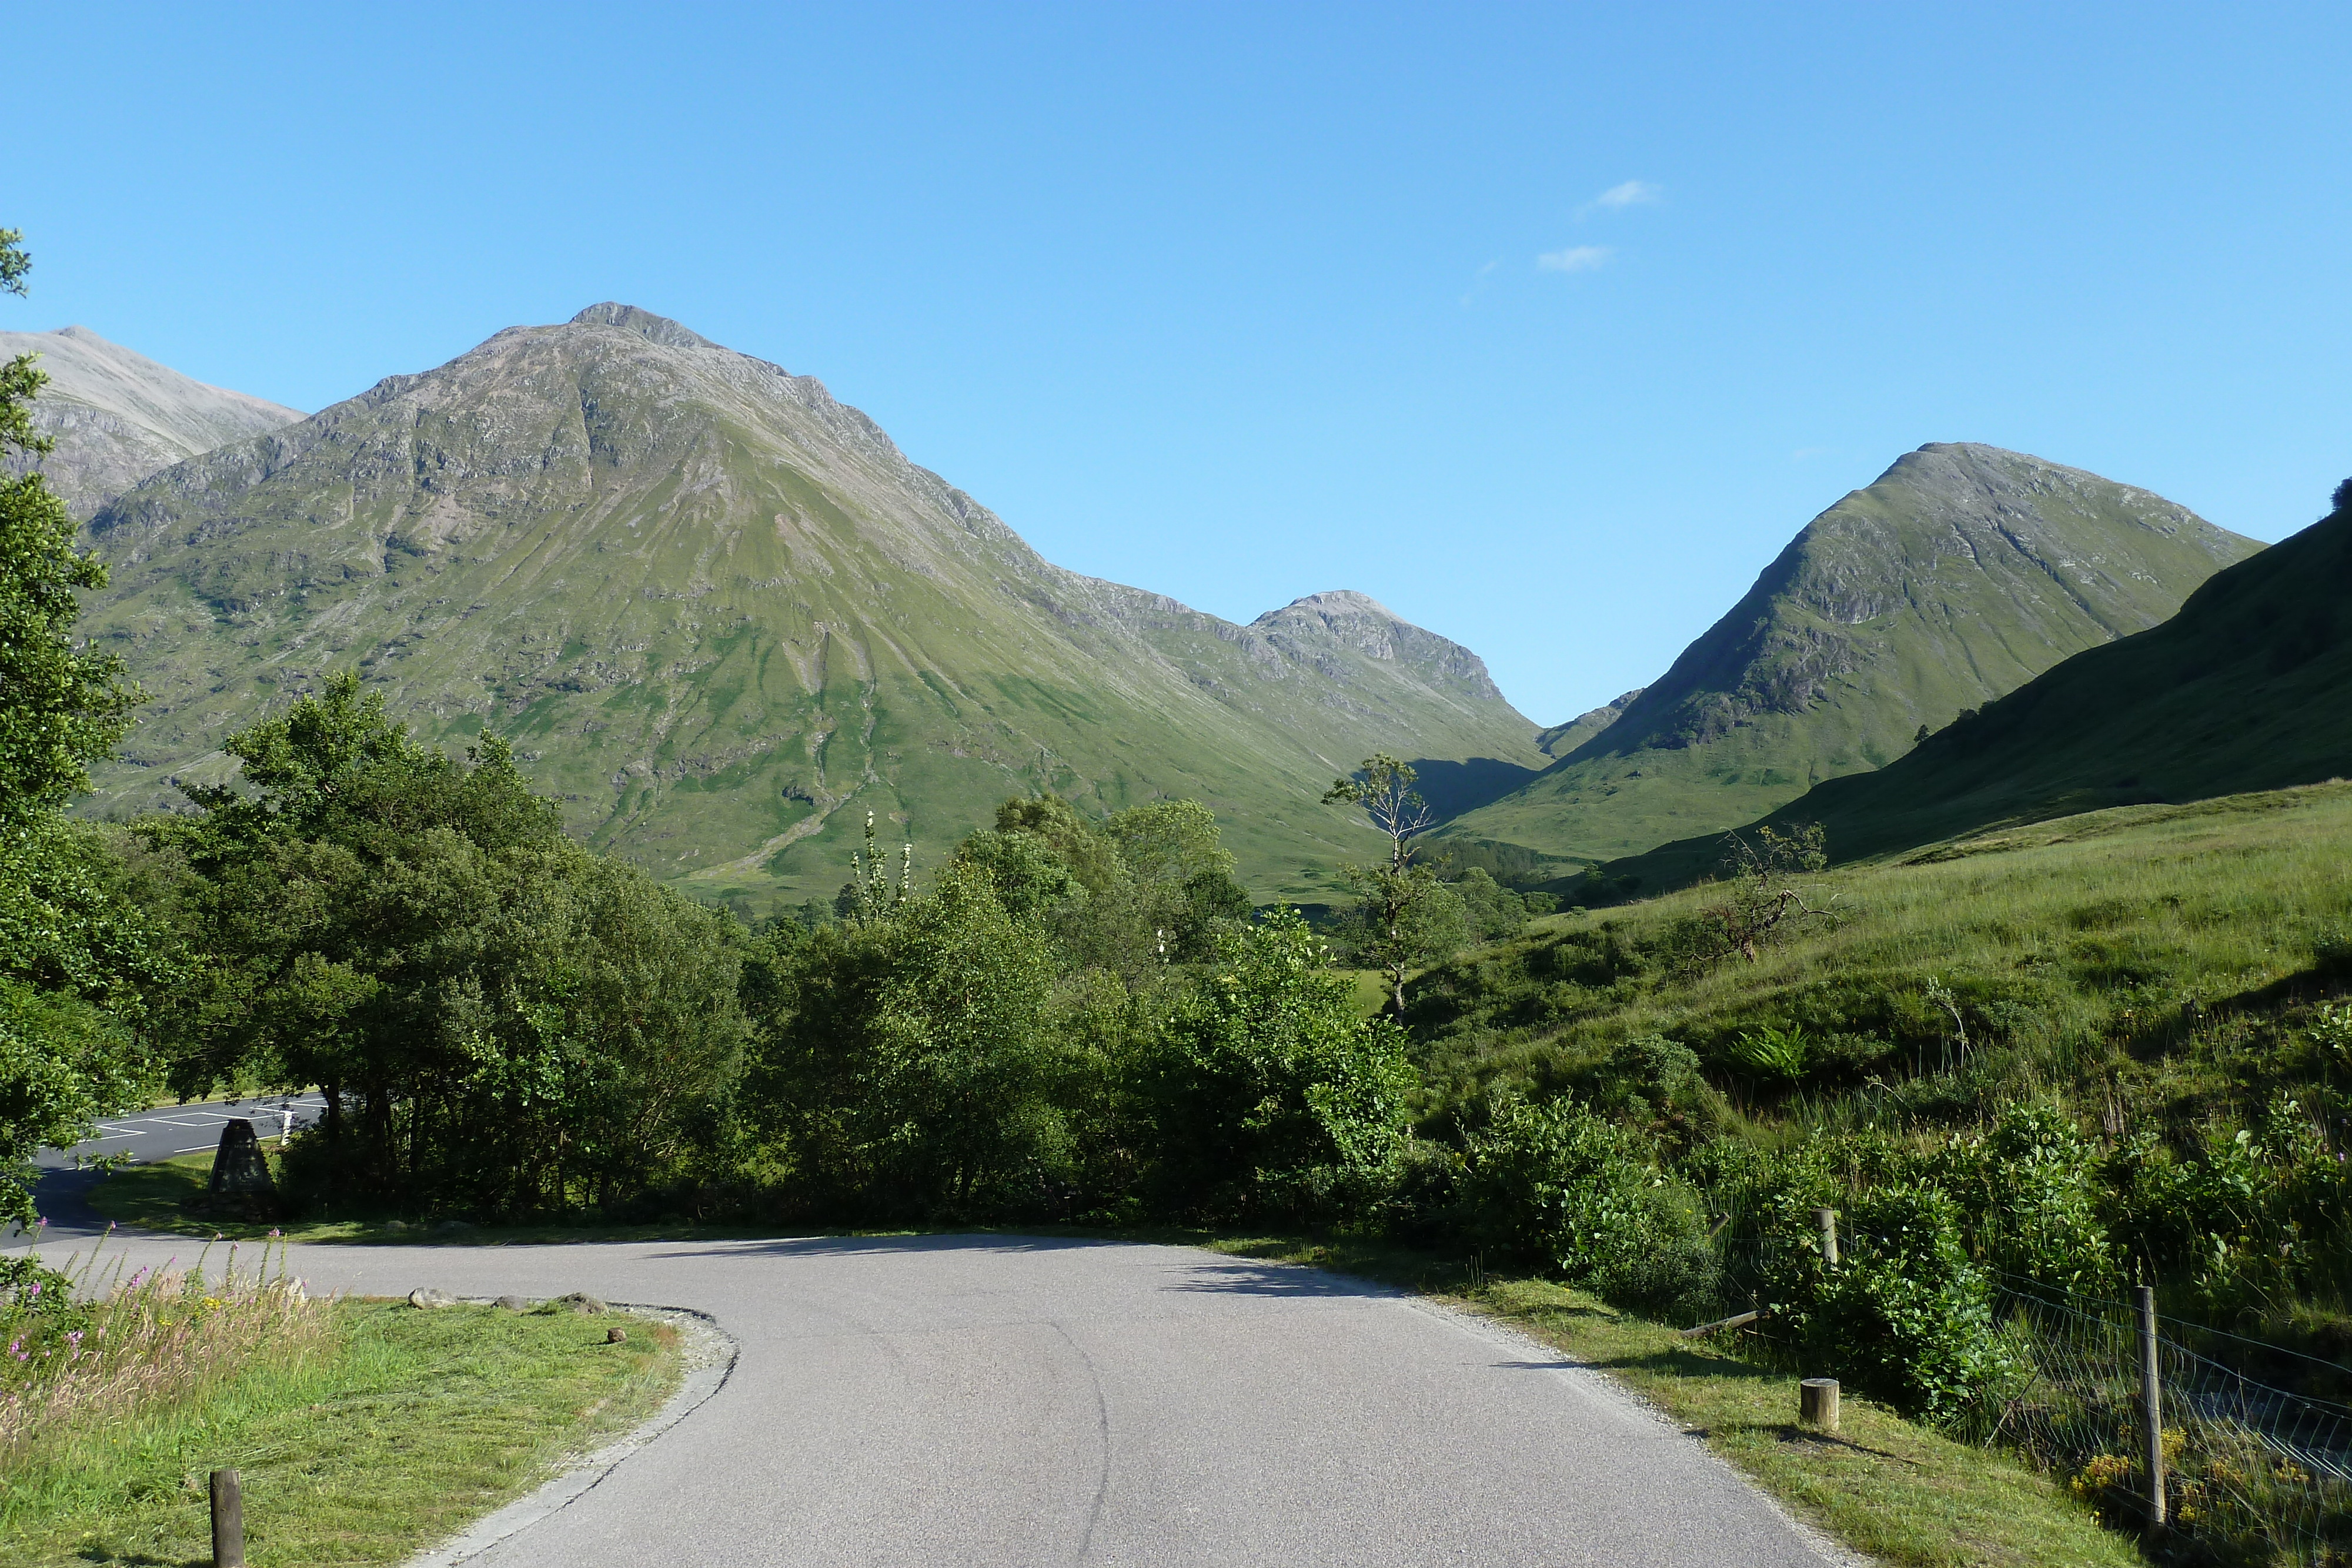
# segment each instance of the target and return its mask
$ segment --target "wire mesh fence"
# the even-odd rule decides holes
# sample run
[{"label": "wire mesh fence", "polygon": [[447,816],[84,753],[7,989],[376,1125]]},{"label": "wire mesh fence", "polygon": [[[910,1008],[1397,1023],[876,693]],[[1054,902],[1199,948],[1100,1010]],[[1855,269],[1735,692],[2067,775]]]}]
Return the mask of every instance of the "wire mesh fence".
[{"label": "wire mesh fence", "polygon": [[2166,1319],[2154,1341],[2160,1396],[2160,1472],[2152,1487],[2140,1393],[2144,1348],[2137,1317],[2121,1302],[2100,1301],[2024,1281],[2005,1280],[1996,1286],[2002,1336],[2013,1369],[2000,1394],[1988,1437],[2059,1476],[2116,1523],[2154,1517],[2152,1496],[2160,1487],[2170,1556],[2219,1563],[2341,1568],[2352,1564],[2352,1406],[2266,1384],[2181,1342],[2210,1332]]},{"label": "wire mesh fence", "polygon": [[[2158,1317],[2154,1335],[2164,1529],[2151,1542],[2160,1562],[2231,1568],[2352,1568],[2352,1406],[2288,1384],[2339,1390],[2351,1369],[2172,1317]],[[1983,1403],[1954,1432],[2014,1453],[2065,1485],[2118,1529],[2139,1530],[2153,1515],[2142,1378],[2147,1352],[2137,1312],[2124,1300],[2084,1296],[2020,1277],[1995,1276],[1992,1293],[2000,1371]],[[1717,1286],[1708,1316],[1721,1318],[1766,1303],[1766,1282],[1796,1250],[1822,1256],[1816,1238],[1749,1234],[1718,1239]],[[1864,1252],[1891,1240],[1848,1229],[1843,1243]]]}]

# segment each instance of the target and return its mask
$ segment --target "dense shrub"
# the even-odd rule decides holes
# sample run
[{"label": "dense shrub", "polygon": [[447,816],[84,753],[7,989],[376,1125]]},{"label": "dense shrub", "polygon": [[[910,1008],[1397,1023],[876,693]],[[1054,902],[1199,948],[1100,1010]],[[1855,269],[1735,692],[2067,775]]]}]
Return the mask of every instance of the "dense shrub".
[{"label": "dense shrub", "polygon": [[1213,960],[1150,1032],[1138,1087],[1152,1142],[1150,1201],[1161,1212],[1201,1216],[1345,1217],[1377,1198],[1383,1173],[1403,1145],[1408,1092],[1413,1081],[1402,1030],[1385,1018],[1361,1021],[1355,1014],[1352,982],[1330,969],[1328,947],[1296,914],[1283,910],[1257,925],[1219,933]]},{"label": "dense shrub", "polygon": [[1669,1313],[1685,1311],[1712,1288],[1711,1255],[1688,1190],[1668,1179],[1628,1131],[1570,1097],[1541,1104],[1507,1097],[1495,1103],[1486,1127],[1468,1138],[1459,1183],[1469,1234],[1499,1255],[1538,1263],[1621,1303]]},{"label": "dense shrub", "polygon": [[936,894],[908,896],[881,911],[810,934],[782,953],[772,946],[761,964],[761,1003],[743,1111],[780,1145],[790,1177],[820,1213],[898,1219],[1033,1211],[1074,1163],[1066,1121],[1052,1095],[1051,1055],[1043,1028],[1053,976],[1048,940],[1040,925],[1007,913],[984,866],[955,864],[942,873]]},{"label": "dense shrub", "polygon": [[1811,1211],[1819,1190],[1789,1189],[1768,1207],[1762,1270],[1764,1328],[1811,1375],[1829,1375],[1908,1414],[1933,1420],[1955,1419],[1985,1396],[2008,1368],[1992,1322],[1990,1281],[1968,1257],[1958,1205],[1948,1192],[1923,1183],[1901,1181],[1851,1198],[1843,1213],[1841,1261],[1832,1268],[1822,1257]]},{"label": "dense shrub", "polygon": [[2038,1103],[2006,1107],[1980,1137],[1953,1139],[1927,1168],[1958,1199],[1969,1218],[1975,1250],[1987,1266],[2014,1283],[2053,1286],[2084,1296],[2104,1296],[2118,1288],[2121,1277],[2105,1224],[2097,1211],[2101,1155],[2063,1111]]}]

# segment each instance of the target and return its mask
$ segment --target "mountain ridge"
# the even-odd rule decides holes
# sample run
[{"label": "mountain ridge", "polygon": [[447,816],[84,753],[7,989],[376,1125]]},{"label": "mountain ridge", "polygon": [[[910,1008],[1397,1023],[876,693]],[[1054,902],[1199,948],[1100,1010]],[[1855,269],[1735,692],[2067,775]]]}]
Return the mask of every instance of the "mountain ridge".
[{"label": "mountain ridge", "polygon": [[208,385],[77,325],[45,333],[0,332],[0,360],[37,353],[50,381],[32,404],[35,427],[58,444],[48,455],[15,455],[10,461],[13,472],[37,466],[77,517],[89,517],[107,500],[152,473],[179,460],[305,417],[299,412],[246,393]]},{"label": "mountain ridge", "polygon": [[[2337,490],[2330,514],[2294,536],[2216,574],[2189,596],[2177,615],[2148,631],[2078,653],[1980,710],[1962,716],[1885,771],[1827,781],[1753,826],[1821,821],[1834,860],[1870,858],[2010,826],[2123,806],[2172,804],[2315,784],[2352,774],[2352,711],[2340,700],[2352,677],[2352,480]],[[1718,850],[1712,838],[1680,841],[1607,867],[1610,876],[1653,889],[1705,873]]]},{"label": "mountain ridge", "polygon": [[1608,862],[1696,833],[1717,832],[1762,815],[1827,778],[1881,768],[1908,750],[1917,735],[2021,685],[2074,652],[2160,622],[2210,573],[2263,548],[2147,491],[2028,455],[1973,443],[1931,443],[1900,457],[1871,486],[1850,493],[1812,519],[1768,563],[1743,598],[1684,650],[1666,672],[1520,788],[1446,824],[1440,837],[1486,838],[1565,858]]},{"label": "mountain ridge", "polygon": [[929,844],[951,843],[1008,794],[1051,787],[1102,810],[1161,793],[1198,795],[1227,817],[1245,869],[1265,889],[1319,894],[1331,863],[1370,847],[1360,821],[1318,801],[1330,779],[1372,750],[1534,764],[1536,727],[1505,703],[1477,655],[1347,591],[1308,595],[1239,626],[1157,594],[1055,567],[971,496],[908,459],[879,426],[810,378],[720,347],[653,313],[607,301],[559,326],[509,328],[434,371],[391,377],[311,418],[182,462],[116,497],[91,520],[89,538],[116,575],[87,622],[157,694],[119,766],[100,775],[100,810],[168,804],[168,779],[218,772],[226,733],[350,662],[429,737],[454,744],[489,727],[511,737],[589,841],[728,896],[830,894],[855,839],[831,820],[860,797]]}]

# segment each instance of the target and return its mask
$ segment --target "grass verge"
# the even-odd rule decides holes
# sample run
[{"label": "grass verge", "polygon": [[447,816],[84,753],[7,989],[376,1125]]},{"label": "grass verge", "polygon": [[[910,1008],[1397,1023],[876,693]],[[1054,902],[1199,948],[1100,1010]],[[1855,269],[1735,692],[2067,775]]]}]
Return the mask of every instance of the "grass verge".
[{"label": "grass verge", "polygon": [[[333,1331],[324,1347],[289,1357],[264,1348],[233,1374],[187,1396],[88,1423],[68,1420],[0,1459],[0,1565],[179,1564],[193,1568],[210,1562],[205,1473],[232,1466],[243,1472],[248,1559],[257,1568],[397,1563],[538,1483],[567,1455],[646,1419],[677,1385],[682,1363],[675,1330],[637,1317],[512,1312],[464,1306],[428,1312],[376,1301],[343,1301],[331,1307]],[[630,1331],[625,1343],[604,1343],[614,1322]]]},{"label": "grass verge", "polygon": [[99,1214],[121,1225],[153,1231],[236,1240],[260,1239],[278,1228],[289,1241],[437,1245],[680,1239],[774,1236],[777,1227],[699,1225],[679,1221],[614,1224],[476,1225],[465,1222],[411,1222],[390,1217],[341,1218],[252,1222],[233,1220],[193,1211],[189,1204],[205,1192],[213,1155],[200,1152],[164,1161],[121,1166],[89,1190],[88,1201]]},{"label": "grass verge", "polygon": [[1682,1340],[1672,1329],[1613,1309],[1583,1292],[1541,1281],[1480,1281],[1461,1265],[1377,1243],[1224,1238],[1203,1242],[1216,1251],[1309,1264],[1410,1288],[1517,1328],[1578,1360],[1605,1370],[1673,1418],[1796,1514],[1852,1550],[1905,1568],[2142,1568],[2148,1563],[2131,1539],[2104,1528],[2094,1512],[2059,1484],[2003,1454],[1948,1439],[1865,1400],[1844,1398],[1838,1435],[1822,1435],[1797,1424],[1798,1378],[1742,1358],[1732,1346]]}]

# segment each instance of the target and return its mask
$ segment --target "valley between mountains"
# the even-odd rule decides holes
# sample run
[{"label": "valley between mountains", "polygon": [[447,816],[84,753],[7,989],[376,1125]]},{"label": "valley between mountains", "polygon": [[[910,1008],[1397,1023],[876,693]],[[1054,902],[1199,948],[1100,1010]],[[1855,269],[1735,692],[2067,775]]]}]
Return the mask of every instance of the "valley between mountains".
[{"label": "valley between mountains", "polygon": [[497,732],[579,836],[705,898],[753,913],[833,894],[874,812],[880,839],[944,852],[1012,795],[1055,791],[1095,816],[1155,798],[1197,798],[1215,810],[1254,895],[1316,904],[1335,896],[1335,869],[1379,848],[1359,814],[1319,801],[1331,779],[1376,751],[1412,760],[1451,861],[1524,886],[1581,887],[1584,868],[1623,861],[1631,886],[1697,873],[1720,833],[1903,759],[1925,738],[2065,664],[2164,624],[2209,579],[2263,548],[2149,492],[2025,455],[1968,443],[1924,445],[1801,528],[1749,591],[1650,685],[1549,729],[1512,708],[1475,652],[1345,589],[1313,592],[1243,625],[1048,563],[984,505],[908,458],[882,430],[821,385],[628,305],[601,304],[558,326],[511,328],[440,368],[396,376],[312,416],[192,382],[77,327],[0,346],[40,350],[54,379],[40,408],[58,448],[45,462],[112,575],[82,627],[125,659],[151,699],[84,810],[110,816],[174,807],[183,785],[232,778],[222,739],[351,667],[426,739],[456,747]]}]

